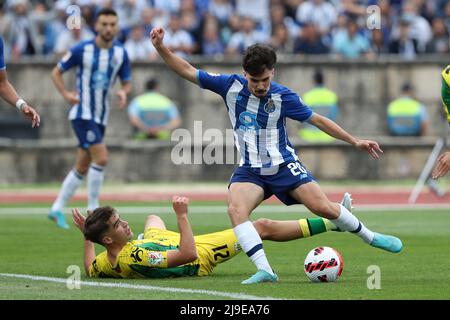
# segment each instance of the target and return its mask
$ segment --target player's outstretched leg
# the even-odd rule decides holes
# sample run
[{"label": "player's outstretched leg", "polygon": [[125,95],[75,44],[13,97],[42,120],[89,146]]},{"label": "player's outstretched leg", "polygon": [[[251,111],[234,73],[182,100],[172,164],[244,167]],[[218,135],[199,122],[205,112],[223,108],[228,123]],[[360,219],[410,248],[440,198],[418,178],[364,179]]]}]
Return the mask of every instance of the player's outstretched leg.
[{"label": "player's outstretched leg", "polygon": [[83,175],[79,174],[75,169],[72,169],[66,177],[63,183],[60,191],[57,198],[53,204],[50,212],[48,216],[49,220],[55,221],[57,226],[64,229],[69,229],[69,226],[66,221],[63,211],[65,206],[69,200],[83,181]]},{"label": "player's outstretched leg", "polygon": [[[381,233],[372,232],[368,230],[370,232],[367,232],[368,236],[362,238],[372,246],[394,253],[399,253],[402,249],[403,245],[400,239],[396,237],[388,235],[380,234]],[[351,194],[345,193],[341,204],[345,209],[351,213],[353,208],[352,205],[352,201]],[[364,226],[360,221],[358,227],[359,228],[350,232],[358,234]],[[335,220],[332,221],[335,222]]]},{"label": "player's outstretched leg", "polygon": [[255,274],[248,279],[241,282],[241,284],[253,284],[267,282],[278,282],[278,277],[275,273],[271,274],[264,270],[258,270]]}]

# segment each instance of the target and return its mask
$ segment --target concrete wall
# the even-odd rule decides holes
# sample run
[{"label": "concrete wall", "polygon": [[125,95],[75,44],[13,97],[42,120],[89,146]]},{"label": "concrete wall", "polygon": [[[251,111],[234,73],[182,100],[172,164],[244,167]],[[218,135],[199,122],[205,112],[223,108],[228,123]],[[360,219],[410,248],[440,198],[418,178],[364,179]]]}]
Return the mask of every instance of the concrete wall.
[{"label": "concrete wall", "polygon": [[[327,86],[339,95],[339,113],[337,122],[353,134],[362,137],[386,137],[386,104],[399,95],[400,86],[407,79],[417,88],[417,98],[426,105],[432,124],[428,136],[422,139],[385,139],[385,147],[389,151],[383,161],[376,162],[343,144],[337,143],[331,146],[306,146],[295,139],[299,125],[293,121],[288,121],[288,128],[292,140],[301,151],[301,155],[306,166],[319,178],[353,179],[417,177],[437,137],[448,128],[441,116],[442,108],[440,102],[440,71],[449,61],[444,57],[432,57],[412,63],[391,59],[376,61],[355,61],[351,63],[320,59],[300,60],[294,57],[280,57],[276,72],[276,81],[289,87],[301,95],[312,87],[312,74],[319,65],[325,72]],[[43,118],[39,132],[40,140],[25,142],[4,140],[0,147],[0,183],[60,181],[73,164],[76,144],[67,116],[69,108],[51,82],[50,74],[55,62],[33,62],[7,65],[9,79],[24,98],[37,108]],[[169,159],[173,143],[161,144],[130,142],[131,130],[126,113],[113,103],[106,140],[110,146],[110,162],[106,179],[121,181],[150,181],[176,179],[181,180],[228,180],[234,165],[192,165],[174,166]],[[147,78],[154,76],[159,79],[162,92],[174,100],[179,107],[183,120],[183,126],[198,138],[206,129],[215,128],[223,131],[231,126],[222,98],[180,78],[161,63],[134,63],[133,68],[133,92],[130,98],[142,93]],[[240,61],[221,62],[193,60],[194,66],[216,73],[241,73]],[[73,71],[65,76],[68,87],[75,87],[75,79]],[[201,121],[202,130],[194,130],[194,121]],[[0,107],[0,118],[5,109]]]},{"label": "concrete wall", "polygon": [[[339,141],[330,145],[304,144],[294,144],[303,164],[320,180],[333,179],[338,180],[353,179],[351,180],[417,178],[421,171],[432,149],[435,139],[427,138],[400,140],[387,137],[377,137],[385,153],[381,160],[374,160],[367,154]],[[219,148],[224,153],[223,162],[207,164],[200,157],[200,164],[195,164],[193,155],[195,149],[200,150],[199,154],[210,154],[211,146],[207,144],[190,146],[183,151],[191,152],[190,164],[176,164],[179,159],[178,155],[185,155],[186,153],[172,151],[180,143],[135,141],[131,142],[116,141],[108,140],[110,159],[106,173],[107,181],[126,182],[186,181],[228,181],[239,161],[229,164],[225,160],[226,150],[232,155],[237,156],[231,144],[227,149]],[[61,182],[74,163],[76,141],[72,139],[63,140],[17,141],[0,140],[0,184],[22,183]]]}]

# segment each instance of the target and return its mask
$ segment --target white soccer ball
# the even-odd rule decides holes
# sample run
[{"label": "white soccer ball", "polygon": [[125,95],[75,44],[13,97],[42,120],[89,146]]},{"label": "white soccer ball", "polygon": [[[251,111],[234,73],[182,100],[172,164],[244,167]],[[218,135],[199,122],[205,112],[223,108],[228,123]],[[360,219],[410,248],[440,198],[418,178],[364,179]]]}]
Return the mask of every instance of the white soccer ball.
[{"label": "white soccer ball", "polygon": [[312,282],[335,282],[340,276],[342,272],[343,268],[343,261],[340,254],[334,249],[329,247],[316,247],[309,252],[305,259],[304,266],[305,273]]}]

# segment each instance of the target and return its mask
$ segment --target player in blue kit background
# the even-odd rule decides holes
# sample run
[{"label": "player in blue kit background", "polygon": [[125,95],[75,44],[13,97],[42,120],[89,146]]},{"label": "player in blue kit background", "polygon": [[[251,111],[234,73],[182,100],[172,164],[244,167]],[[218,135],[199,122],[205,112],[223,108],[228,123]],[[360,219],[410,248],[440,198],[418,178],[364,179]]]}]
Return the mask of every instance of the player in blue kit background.
[{"label": "player in blue kit background", "polygon": [[0,97],[7,101],[10,105],[15,106],[22,112],[24,116],[31,120],[33,128],[40,126],[40,117],[38,113],[21,98],[18,95],[16,91],[7,78],[6,67],[4,59],[4,45],[3,40],[0,36]]},{"label": "player in blue kit background", "polygon": [[334,122],[316,113],[303,103],[299,96],[291,90],[272,81],[276,62],[276,55],[272,48],[258,44],[249,47],[243,58],[244,76],[211,74],[195,68],[189,63],[173,53],[163,44],[164,32],[163,28],[154,28],[150,34],[152,43],[167,65],[182,77],[203,88],[208,89],[222,96],[227,108],[234,132],[236,146],[240,152],[241,162],[231,178],[228,193],[228,211],[235,234],[242,248],[254,263],[258,270],[254,275],[241,283],[248,284],[264,282],[278,282],[278,277],[269,264],[262,245],[262,241],[249,219],[250,214],[259,204],[270,196],[275,195],[286,205],[302,203],[312,212],[322,217],[329,219],[342,231],[349,231],[357,235],[370,245],[392,252],[399,252],[402,248],[402,243],[398,238],[373,232],[367,228],[343,205],[350,197],[346,194],[342,203],[331,203],[311,174],[302,164],[288,140],[285,124],[287,118],[309,123],[317,127],[331,136],[349,143],[362,150],[366,150],[372,157],[378,159],[382,151],[376,141],[357,139],[348,133]]},{"label": "player in blue kit background", "polygon": [[[119,106],[123,109],[127,103],[127,95],[131,90],[131,68],[126,50],[119,42],[114,40],[115,36],[118,32],[118,17],[115,11],[106,7],[98,12],[95,26],[97,34],[95,39],[82,42],[71,49],[61,60],[52,72],[52,80],[61,94],[72,107],[69,113],[69,118],[79,142],[75,166],[66,177],[57,198],[53,204],[48,217],[56,222],[58,226],[65,229],[69,228],[63,212],[65,206],[82,182],[87,173],[88,210],[95,210],[99,205],[99,195],[104,177],[104,169],[108,160],[107,148],[103,140],[110,110],[110,93],[117,77],[121,79],[121,89],[116,93],[119,99]],[[64,86],[63,73],[74,67],[77,67],[77,91],[70,91]]]}]

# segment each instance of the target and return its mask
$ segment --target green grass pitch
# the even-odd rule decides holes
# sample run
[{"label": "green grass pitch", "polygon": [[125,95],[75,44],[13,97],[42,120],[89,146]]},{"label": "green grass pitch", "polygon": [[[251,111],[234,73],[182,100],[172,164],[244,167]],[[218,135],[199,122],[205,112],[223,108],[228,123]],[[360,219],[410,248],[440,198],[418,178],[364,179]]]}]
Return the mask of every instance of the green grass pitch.
[{"label": "green grass pitch", "polygon": [[[69,290],[65,283],[0,276],[0,299],[166,299],[237,299],[248,296],[289,299],[450,299],[450,292],[447,283],[450,278],[449,258],[450,250],[450,213],[446,210],[376,211],[372,212],[356,210],[355,214],[372,230],[395,235],[401,238],[405,249],[399,254],[391,254],[364,244],[360,239],[348,233],[331,232],[310,238],[281,243],[265,242],[264,247],[270,262],[280,277],[279,284],[264,284],[252,286],[244,286],[239,283],[255,272],[255,268],[248,258],[242,253],[230,261],[218,266],[210,276],[153,280],[90,279],[82,273],[81,281],[94,281],[98,283],[152,286],[153,290],[121,287],[113,288],[82,285],[80,289]],[[69,265],[76,265],[82,268],[83,245],[81,233],[72,225],[70,230],[60,230],[42,214],[5,214],[10,206],[4,206],[0,215],[0,274],[19,274],[64,279],[71,275],[66,272]],[[340,252],[344,261],[344,271],[337,283],[311,283],[303,272],[303,261],[308,251],[318,245],[332,247]],[[201,234],[229,228],[230,224],[226,213],[196,213],[194,208],[190,213],[190,220],[195,234]],[[145,214],[118,209],[122,217],[128,220],[136,236],[142,231]],[[253,214],[252,219],[263,217],[285,220],[313,216],[304,212],[294,213]],[[381,289],[371,289],[367,287],[368,278],[373,274],[368,273],[368,266],[377,265],[381,272]],[[176,230],[175,215],[167,212],[159,215],[165,220],[168,229]],[[193,289],[193,292],[165,291],[157,288]],[[198,206],[218,206],[210,202],[194,204]],[[210,291],[218,291],[219,295],[212,295]],[[223,293],[237,294],[229,296],[219,294]],[[103,249],[97,246],[97,254]],[[150,208],[149,212],[158,213]]]}]

